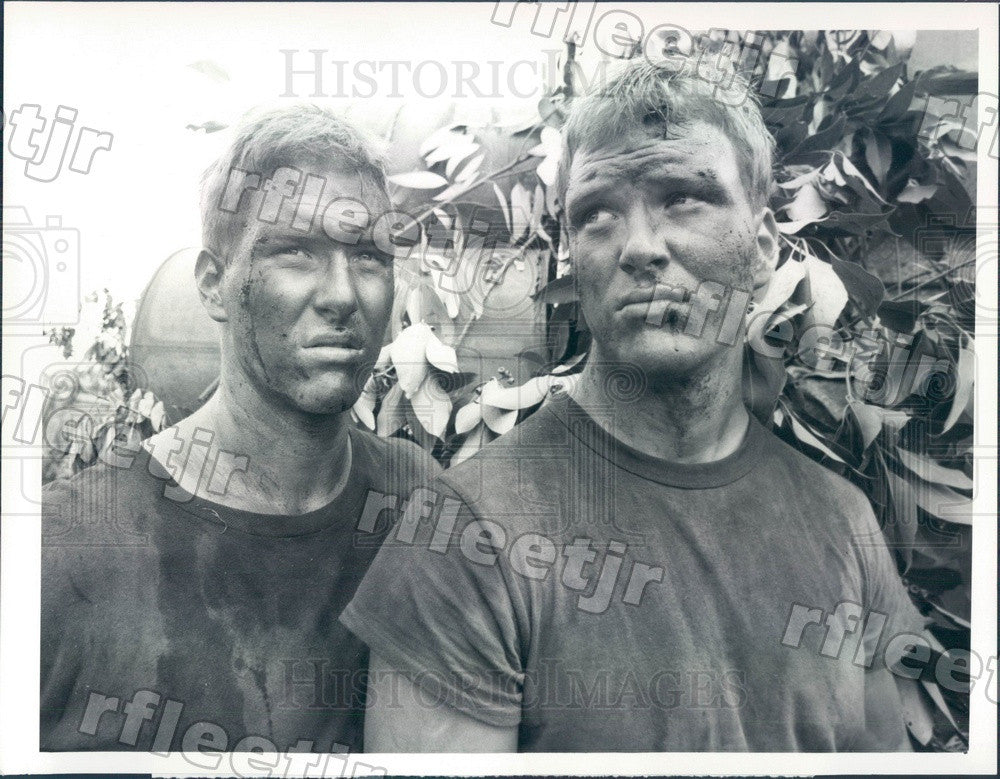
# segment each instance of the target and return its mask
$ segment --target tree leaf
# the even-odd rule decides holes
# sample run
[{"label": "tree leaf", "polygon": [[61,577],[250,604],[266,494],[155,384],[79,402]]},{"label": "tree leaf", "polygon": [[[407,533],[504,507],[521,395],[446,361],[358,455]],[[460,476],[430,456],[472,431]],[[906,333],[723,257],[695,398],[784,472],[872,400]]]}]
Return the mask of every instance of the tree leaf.
[{"label": "tree leaf", "polygon": [[810,292],[813,303],[810,313],[810,319],[816,324],[832,327],[848,301],[849,295],[844,284],[831,265],[809,255],[803,262],[809,279]]},{"label": "tree leaf", "polygon": [[917,320],[926,308],[925,304],[917,300],[908,300],[906,301],[883,301],[879,306],[876,313],[883,324],[899,333],[912,333]]},{"label": "tree leaf", "polygon": [[444,433],[451,414],[452,403],[446,392],[440,387],[432,374],[428,374],[420,386],[410,399],[410,406],[421,425],[428,433],[440,439]]},{"label": "tree leaf", "polygon": [[881,408],[862,402],[853,400],[848,402],[848,409],[856,421],[859,429],[861,431],[864,448],[867,449],[875,440],[882,430],[883,414]]},{"label": "tree leaf", "polygon": [[426,344],[432,332],[427,324],[420,322],[403,329],[390,346],[390,354],[398,380],[398,385],[407,398],[412,397],[422,384],[428,372],[428,364],[426,356]]},{"label": "tree leaf", "polygon": [[512,188],[510,197],[512,226],[511,235],[511,242],[514,243],[522,237],[528,228],[532,211],[531,193],[518,181]]},{"label": "tree leaf", "polygon": [[376,421],[376,433],[381,437],[388,437],[392,435],[406,424],[405,410],[403,406],[404,394],[399,385],[395,384],[390,389],[382,401]]},{"label": "tree leaf", "polygon": [[564,304],[577,301],[579,297],[574,277],[568,274],[551,281],[533,295],[533,299],[549,304]]},{"label": "tree leaf", "polygon": [[852,99],[859,100],[867,98],[882,98],[887,96],[902,74],[906,63],[899,63],[869,77],[861,81],[851,94]]},{"label": "tree leaf", "polygon": [[427,360],[434,366],[443,371],[451,373],[457,373],[459,369],[457,362],[457,356],[454,348],[444,343],[432,332],[427,336],[425,351]]},{"label": "tree leaf", "polygon": [[465,405],[458,410],[455,417],[455,432],[460,435],[468,432],[482,422],[482,409],[479,401],[475,400]]},{"label": "tree leaf", "polygon": [[453,467],[461,463],[470,458],[480,450],[490,439],[490,434],[484,423],[480,422],[466,437],[459,448],[452,457],[449,463],[449,467]]},{"label": "tree leaf", "polygon": [[474,158],[467,164],[463,168],[456,178],[456,181],[460,183],[469,183],[474,177],[478,171],[484,159],[485,155],[481,154]]},{"label": "tree leaf", "polygon": [[831,267],[843,283],[852,301],[866,317],[874,316],[884,297],[885,291],[882,281],[856,263],[843,261],[832,257]]},{"label": "tree leaf", "polygon": [[974,342],[969,338],[969,348],[959,348],[957,363],[955,367],[956,375],[956,383],[951,406],[948,416],[945,421],[941,433],[943,434],[953,427],[967,407],[971,399],[975,380],[975,355],[973,350]]},{"label": "tree leaf", "polygon": [[492,187],[500,205],[501,213],[506,227],[509,233],[512,233],[513,229],[510,213],[509,205],[503,192],[495,182],[491,182]]},{"label": "tree leaf", "polygon": [[924,481],[932,483],[937,483],[958,489],[971,491],[974,485],[972,480],[962,471],[945,467],[929,457],[912,452],[901,447],[896,447],[895,456],[908,470]]},{"label": "tree leaf", "polygon": [[911,178],[906,186],[896,197],[897,202],[904,203],[920,203],[933,197],[939,188],[939,184],[933,184],[923,185]]},{"label": "tree leaf", "polygon": [[888,138],[882,133],[865,127],[863,136],[865,159],[880,186],[884,186],[886,175],[891,167],[892,159],[892,147]]},{"label": "tree leaf", "polygon": [[412,189],[436,189],[449,184],[447,179],[431,171],[421,170],[407,172],[393,175],[388,177],[389,181],[395,184]]},{"label": "tree leaf", "polygon": [[789,413],[788,416],[794,433],[799,440],[809,446],[820,451],[838,462],[844,463],[845,461],[805,425],[797,419],[793,414]]}]

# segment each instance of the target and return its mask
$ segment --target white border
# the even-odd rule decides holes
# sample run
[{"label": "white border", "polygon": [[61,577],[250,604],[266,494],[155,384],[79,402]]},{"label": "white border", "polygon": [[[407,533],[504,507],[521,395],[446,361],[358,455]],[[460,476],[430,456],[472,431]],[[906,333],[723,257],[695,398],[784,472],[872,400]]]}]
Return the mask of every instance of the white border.
[{"label": "white border", "polygon": [[[161,775],[232,775],[236,769],[225,754],[217,770],[194,766],[179,755],[163,758],[143,753],[38,753],[40,530],[36,510],[14,485],[40,483],[40,462],[22,449],[16,458],[5,456],[2,462],[4,519],[0,571],[2,593],[0,663],[0,773],[139,772]],[[993,774],[997,764],[997,706],[985,698],[986,671],[971,697],[971,751],[967,754],[827,754],[631,753],[563,755],[363,755],[350,759],[348,774],[356,761],[385,768],[389,774],[576,774],[581,775],[702,774],[731,775],[863,773]],[[720,26],[748,29],[812,29],[849,28],[860,19],[871,29],[979,29],[980,91],[997,95],[998,7],[991,4],[914,3],[838,4],[663,3],[676,12],[676,23],[692,29]],[[972,597],[975,609],[971,648],[983,658],[997,657],[996,610],[997,510],[995,486],[997,451],[997,322],[992,323],[994,336],[977,338],[976,446],[983,459],[977,463],[974,511],[979,518],[975,532]],[[243,13],[286,15],[293,12],[289,4],[171,3],[171,13],[236,19]],[[980,231],[977,290],[997,290],[997,231]],[[981,143],[978,186],[979,204],[997,204],[997,167]],[[4,333],[3,373],[18,373],[23,351],[45,339],[9,337]],[[110,19],[123,4],[60,4],[59,14],[69,17],[83,6]],[[16,13],[9,13],[4,36],[16,34]],[[604,4],[642,14],[641,4]],[[976,330],[986,334],[988,322],[982,312]],[[5,9],[12,12],[36,4],[18,3]],[[243,768],[243,775],[268,775]],[[991,118],[983,112],[981,123],[988,124]],[[405,13],[416,13],[413,3]],[[428,3],[418,7],[425,14]]]}]

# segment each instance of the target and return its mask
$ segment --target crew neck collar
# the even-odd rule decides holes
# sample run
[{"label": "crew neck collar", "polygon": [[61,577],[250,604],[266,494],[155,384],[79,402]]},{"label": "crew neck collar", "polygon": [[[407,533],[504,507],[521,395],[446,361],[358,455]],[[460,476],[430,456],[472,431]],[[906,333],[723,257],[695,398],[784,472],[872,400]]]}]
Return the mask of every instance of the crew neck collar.
[{"label": "crew neck collar", "polygon": [[748,427],[737,450],[721,460],[705,463],[681,463],[655,457],[631,447],[610,434],[574,400],[566,393],[557,393],[547,405],[553,415],[578,440],[596,454],[618,467],[644,479],[668,486],[686,489],[706,489],[724,486],[742,478],[758,464],[768,433],[753,414],[749,414]]},{"label": "crew neck collar", "polygon": [[[223,532],[233,530],[250,535],[272,537],[290,537],[306,535],[322,531],[342,517],[356,517],[360,511],[365,497],[365,487],[358,475],[365,470],[360,460],[366,455],[366,450],[356,439],[355,431],[348,429],[352,442],[352,457],[349,475],[343,490],[326,505],[307,513],[286,515],[251,512],[226,506],[192,494],[185,490],[172,478],[164,478],[163,482],[179,498],[172,500],[180,510],[216,526]],[[150,473],[166,474],[163,466],[153,459],[149,450],[142,449],[142,454]]]}]

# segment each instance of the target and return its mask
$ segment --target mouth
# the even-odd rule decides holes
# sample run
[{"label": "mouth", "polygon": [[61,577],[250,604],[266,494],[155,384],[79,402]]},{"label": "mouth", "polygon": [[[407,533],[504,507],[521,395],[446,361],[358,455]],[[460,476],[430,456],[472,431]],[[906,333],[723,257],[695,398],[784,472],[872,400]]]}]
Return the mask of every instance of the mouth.
[{"label": "mouth", "polygon": [[321,333],[311,337],[305,342],[303,349],[310,359],[325,363],[345,363],[356,362],[363,356],[364,352],[362,341],[356,334],[350,331],[328,333]]},{"label": "mouth", "polygon": [[326,332],[317,334],[306,340],[304,347],[308,349],[319,348],[334,348],[360,351],[363,347],[362,339],[353,331],[345,330],[344,331]]},{"label": "mouth", "polygon": [[644,287],[634,289],[622,296],[618,301],[617,310],[622,310],[628,307],[637,306],[644,306],[649,309],[655,305],[659,306],[686,304],[691,300],[691,293],[687,289],[662,284],[658,284],[652,287]]}]

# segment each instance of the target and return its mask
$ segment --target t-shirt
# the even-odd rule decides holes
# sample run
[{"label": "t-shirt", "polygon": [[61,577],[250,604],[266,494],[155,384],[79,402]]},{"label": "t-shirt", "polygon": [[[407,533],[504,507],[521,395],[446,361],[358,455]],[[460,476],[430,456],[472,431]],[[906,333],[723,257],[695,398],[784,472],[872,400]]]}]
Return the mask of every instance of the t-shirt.
[{"label": "t-shirt", "polygon": [[920,631],[924,624],[902,585],[870,506],[859,489],[800,453],[752,420],[737,452],[712,464],[679,464],[649,457],[611,436],[566,396],[550,401],[524,423],[437,479],[418,501],[429,508],[396,516],[394,526],[341,620],[377,653],[416,684],[424,705],[445,704],[493,726],[518,726],[519,751],[820,751],[909,749],[899,696],[882,654],[891,636]]},{"label": "t-shirt", "polygon": [[43,751],[198,749],[197,741],[210,750],[332,752],[361,749],[367,648],[336,621],[382,542],[381,529],[362,529],[364,512],[383,505],[383,497],[414,487],[440,470],[423,450],[408,442],[382,439],[351,429],[351,472],[344,490],[327,506],[302,515],[276,516],[236,510],[189,495],[144,450],[125,468],[103,463],[45,487],[43,494],[40,745]]}]

